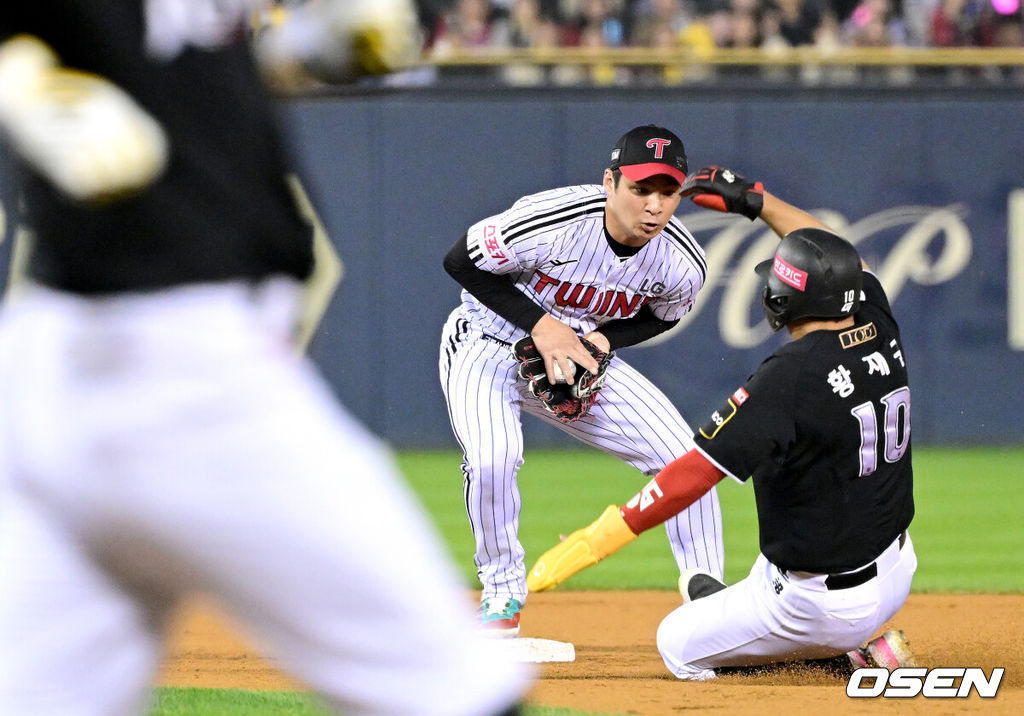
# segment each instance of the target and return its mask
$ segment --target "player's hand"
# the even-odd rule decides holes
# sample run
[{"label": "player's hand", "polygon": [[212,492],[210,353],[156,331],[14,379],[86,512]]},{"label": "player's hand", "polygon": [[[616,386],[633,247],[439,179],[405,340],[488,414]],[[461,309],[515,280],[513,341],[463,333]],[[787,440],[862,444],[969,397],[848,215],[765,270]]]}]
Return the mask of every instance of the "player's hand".
[{"label": "player's hand", "polygon": [[60,66],[57,57],[45,43],[29,35],[19,35],[0,45],[0,124],[17,152],[27,163],[64,193],[78,201],[110,200],[139,191],[152,183],[163,172],[168,156],[168,143],[161,126],[127,94],[105,78]]},{"label": "player's hand", "polygon": [[611,349],[610,342],[605,335],[597,331],[592,331],[583,337],[588,340],[604,353],[610,353]]},{"label": "player's hand", "polygon": [[[576,333],[568,326],[547,313],[534,326],[531,332],[536,348],[544,359],[545,371],[551,383],[562,382],[572,383],[577,364],[595,375],[599,370],[599,365],[589,351],[584,347]],[[563,380],[557,380],[556,366],[563,376]]]},{"label": "player's hand", "polygon": [[680,193],[700,206],[722,212],[742,214],[752,220],[758,218],[763,207],[763,184],[759,182],[749,182],[741,176],[726,168],[715,166],[709,166],[701,169],[686,179]]},{"label": "player's hand", "polygon": [[625,523],[617,506],[609,505],[599,518],[586,527],[575,531],[554,547],[546,551],[537,561],[527,575],[527,585],[530,592],[537,592],[552,589],[573,575],[597,563],[637,537]]}]

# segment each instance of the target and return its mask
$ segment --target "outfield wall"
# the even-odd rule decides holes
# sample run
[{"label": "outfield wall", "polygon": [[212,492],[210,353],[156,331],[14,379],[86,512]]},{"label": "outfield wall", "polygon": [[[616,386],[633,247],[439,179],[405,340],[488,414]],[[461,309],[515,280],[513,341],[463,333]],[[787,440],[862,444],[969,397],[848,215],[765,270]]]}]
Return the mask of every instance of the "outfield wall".
[{"label": "outfield wall", "polygon": [[[564,184],[598,182],[613,140],[632,125],[653,122],[674,128],[686,144],[692,168],[717,162],[764,181],[770,190],[821,215],[855,242],[886,284],[902,327],[911,377],[914,439],[923,444],[1017,444],[1024,431],[1024,98],[992,92],[870,94],[854,91],[782,92],[648,91],[455,92],[423,91],[292,100],[282,110],[298,155],[299,174],[344,265],[344,277],[309,348],[345,402],[375,430],[401,447],[454,447],[437,378],[437,343],[442,322],[457,300],[458,288],[441,269],[442,255],[473,221],[503,209],[522,194]],[[752,265],[771,253],[775,240],[762,223],[700,210],[686,203],[679,213],[706,249],[712,272],[693,312],[667,337],[621,353],[665,390],[695,426],[700,424],[778,342],[761,319]],[[530,426],[533,444],[565,444],[558,432]],[[9,212],[14,203],[9,182],[0,182],[0,199]],[[5,247],[11,245],[12,220],[4,227]]]}]

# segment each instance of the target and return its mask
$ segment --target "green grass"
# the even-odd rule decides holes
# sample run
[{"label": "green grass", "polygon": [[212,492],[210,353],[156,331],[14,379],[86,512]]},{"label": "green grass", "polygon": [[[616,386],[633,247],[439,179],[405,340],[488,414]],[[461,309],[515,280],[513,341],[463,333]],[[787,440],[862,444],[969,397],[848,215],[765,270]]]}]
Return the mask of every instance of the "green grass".
[{"label": "green grass", "polygon": [[[149,716],[328,716],[328,712],[314,697],[302,693],[227,689],[176,688],[161,688],[154,691],[154,704]],[[559,708],[536,706],[528,706],[523,709],[524,716],[582,716],[582,712]]]},{"label": "green grass", "polygon": [[160,688],[155,691],[151,716],[263,716],[269,714],[276,716],[327,716],[328,712],[310,695],[290,692],[256,691],[228,689],[176,688]]},{"label": "green grass", "polygon": [[911,528],[919,563],[913,590],[921,592],[968,591],[992,593],[1023,592],[1024,586],[1024,448],[1002,449],[915,449],[915,495],[917,514]]},{"label": "green grass", "polygon": [[[1024,497],[1024,448],[914,449],[916,515],[911,530],[920,564],[913,584],[916,592],[1024,592]],[[591,522],[607,504],[622,504],[646,483],[642,475],[620,461],[592,450],[528,451],[519,477],[523,500],[520,537],[527,552],[528,565],[562,535]],[[468,583],[477,586],[472,559],[473,545],[463,504],[459,456],[453,452],[405,452],[398,457],[403,471],[433,517]],[[575,577],[561,589],[674,588],[677,569],[661,527],[646,533],[620,553]],[[758,552],[756,519],[752,489],[727,478],[720,485],[726,558],[726,581],[731,583],[745,576]]]}]

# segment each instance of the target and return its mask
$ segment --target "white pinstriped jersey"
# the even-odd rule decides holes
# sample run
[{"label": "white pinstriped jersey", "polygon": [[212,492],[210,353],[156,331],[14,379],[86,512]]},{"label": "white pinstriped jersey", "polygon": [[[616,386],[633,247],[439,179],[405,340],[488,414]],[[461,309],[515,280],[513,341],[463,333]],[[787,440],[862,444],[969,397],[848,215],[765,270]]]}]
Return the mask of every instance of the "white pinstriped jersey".
[{"label": "white pinstriped jersey", "polygon": [[[682,223],[672,216],[666,228],[633,256],[619,257],[612,250],[604,228],[605,189],[600,185],[578,185],[550,190],[522,197],[507,211],[478,222],[467,233],[468,253],[479,269],[510,277],[519,291],[582,335],[609,321],[632,317],[646,304],[662,320],[675,321],[687,313],[704,282],[707,269],[703,250]],[[487,333],[512,343],[523,335],[523,331],[483,305],[464,289],[459,314]]]},{"label": "white pinstriped jersey", "polygon": [[[463,453],[465,503],[475,542],[474,560],[484,599],[514,599],[522,603],[527,595],[525,551],[518,537],[521,498],[516,477],[524,457],[523,413],[530,414],[593,447],[605,451],[650,476],[693,447],[692,430],[665,394],[618,355],[611,358],[601,395],[584,418],[569,425],[548,414],[518,374],[518,362],[508,347],[526,333],[463,291],[461,304],[450,314],[443,331],[439,355],[439,375],[454,433]],[[516,288],[551,315],[583,335],[608,322],[635,316],[645,304],[662,320],[673,321],[687,313],[706,278],[705,254],[682,224],[673,217],[664,230],[630,256],[618,257],[605,231],[606,192],[601,184],[559,188],[525,196],[504,212],[475,223],[467,233],[467,253],[478,269],[508,277]],[[689,508],[665,523],[668,537],[680,571],[697,566],[721,578],[724,553],[721,536],[721,510],[714,489]]]}]

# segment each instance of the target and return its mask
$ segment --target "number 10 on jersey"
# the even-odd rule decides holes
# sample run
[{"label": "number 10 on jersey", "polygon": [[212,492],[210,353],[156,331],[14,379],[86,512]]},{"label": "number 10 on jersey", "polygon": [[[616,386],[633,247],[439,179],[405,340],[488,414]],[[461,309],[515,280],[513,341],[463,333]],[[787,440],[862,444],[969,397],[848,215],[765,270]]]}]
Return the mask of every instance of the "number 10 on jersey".
[{"label": "number 10 on jersey", "polygon": [[[881,398],[883,435],[883,455],[887,463],[895,463],[903,456],[909,445],[911,427],[910,422],[910,387],[903,386]],[[869,401],[852,408],[851,413],[859,422],[861,437],[859,477],[874,473],[878,466],[879,421],[874,402]]]}]

